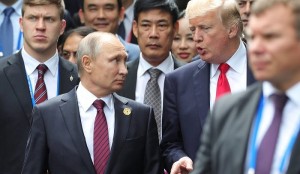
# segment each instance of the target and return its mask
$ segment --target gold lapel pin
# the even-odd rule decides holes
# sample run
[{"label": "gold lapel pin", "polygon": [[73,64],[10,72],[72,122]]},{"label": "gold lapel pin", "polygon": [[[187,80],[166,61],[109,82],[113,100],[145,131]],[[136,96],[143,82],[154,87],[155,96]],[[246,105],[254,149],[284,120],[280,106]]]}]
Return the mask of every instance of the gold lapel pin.
[{"label": "gold lapel pin", "polygon": [[123,113],[127,116],[129,116],[131,113],[131,109],[127,107],[125,109],[124,107]]},{"label": "gold lapel pin", "polygon": [[73,76],[71,74],[70,79],[70,81],[73,81]]}]

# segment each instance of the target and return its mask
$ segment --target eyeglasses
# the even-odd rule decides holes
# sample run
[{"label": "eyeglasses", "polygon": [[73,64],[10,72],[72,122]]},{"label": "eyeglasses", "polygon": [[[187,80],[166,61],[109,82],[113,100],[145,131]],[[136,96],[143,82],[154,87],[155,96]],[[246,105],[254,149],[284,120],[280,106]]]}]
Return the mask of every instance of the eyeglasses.
[{"label": "eyeglasses", "polygon": [[78,51],[71,52],[63,50],[62,55],[61,56],[66,59],[67,59],[67,60],[71,58],[69,57],[73,57],[76,58],[77,52]]}]

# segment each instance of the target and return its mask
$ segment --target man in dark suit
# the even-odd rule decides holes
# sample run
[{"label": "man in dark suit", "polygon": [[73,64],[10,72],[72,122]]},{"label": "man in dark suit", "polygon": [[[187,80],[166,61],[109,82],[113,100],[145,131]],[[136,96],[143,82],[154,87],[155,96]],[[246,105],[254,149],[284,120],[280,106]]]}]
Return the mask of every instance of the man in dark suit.
[{"label": "man in dark suit", "polygon": [[0,61],[0,112],[0,173],[11,174],[20,174],[24,158],[26,143],[32,119],[31,114],[33,106],[36,104],[34,94],[38,91],[36,87],[38,76],[37,66],[44,63],[48,68],[44,75],[44,80],[46,87],[46,92],[48,99],[62,93],[68,92],[78,84],[78,73],[76,67],[64,59],[59,57],[56,49],[56,45],[59,35],[63,33],[65,26],[65,22],[63,19],[63,11],[60,0],[55,1],[41,1],[23,0],[23,13],[20,21],[20,25],[24,35],[24,44],[22,49],[17,53]]},{"label": "man in dark suit", "polygon": [[134,8],[134,15],[133,30],[134,34],[137,38],[141,53],[139,58],[127,64],[128,71],[128,75],[123,88],[119,93],[121,95],[130,98],[139,102],[148,104],[153,107],[156,114],[156,119],[159,131],[160,138],[161,140],[161,114],[160,109],[149,103],[145,102],[146,100],[145,94],[147,93],[147,84],[150,78],[149,71],[153,69],[157,70],[161,72],[157,79],[158,84],[160,89],[160,93],[159,97],[160,107],[162,107],[163,89],[165,74],[169,73],[183,64],[175,60],[170,52],[173,39],[178,28],[177,18],[178,20],[178,9],[175,2],[166,0],[136,0]]},{"label": "man in dark suit", "polygon": [[[119,23],[123,20],[124,16],[124,12],[125,10],[122,4],[122,0],[107,0],[103,1],[87,0],[82,0],[82,9],[79,10],[79,16],[81,21],[84,25],[89,26],[99,31],[105,32],[109,32],[115,34],[117,33]],[[124,46],[128,54],[128,58],[127,61],[131,61],[137,59],[139,56],[140,49],[139,48],[136,44],[132,44],[127,42],[119,36],[118,37],[119,39]]]},{"label": "man in dark suit", "polygon": [[[220,1],[190,0],[186,12],[190,24],[190,28],[193,33],[193,37],[201,59],[192,62],[174,71],[166,76],[164,89],[163,124],[163,136],[161,146],[165,168],[171,173],[188,172],[192,170],[193,161],[200,143],[199,141],[202,129],[208,112],[213,105],[218,96],[219,87],[218,82],[222,79],[220,67],[225,64],[229,65],[228,70],[224,75],[227,79],[227,83],[231,92],[244,91],[249,84],[255,81],[248,68],[247,61],[247,56],[245,44],[241,41],[242,25],[239,14],[234,1],[225,1],[224,3]],[[225,94],[221,93],[219,96]]]},{"label": "man in dark suit", "polygon": [[[131,173],[129,174],[158,174],[162,172],[160,165],[160,156],[157,129],[152,109],[150,107],[120,96],[114,93],[122,88],[127,72],[125,64],[127,55],[124,47],[114,34],[102,32],[95,32],[85,37],[80,43],[77,54],[78,56],[78,64],[81,81],[77,87],[68,93],[55,98],[35,107],[33,113],[33,122],[26,150],[23,174],[39,174],[44,173],[48,170],[50,173],[95,174],[105,173],[110,174]],[[95,148],[107,146],[109,154],[107,158],[99,162],[99,158],[104,157]],[[104,106],[101,110],[104,115],[98,115],[95,103],[100,101],[104,102]],[[98,116],[103,116],[105,120],[103,124],[97,127],[97,120]],[[102,136],[106,138],[100,144],[96,144]],[[102,129],[103,132],[96,134],[97,129]],[[98,167],[99,163],[103,167],[101,171]]]},{"label": "man in dark suit", "polygon": [[249,37],[249,62],[256,79],[262,82],[250,87],[246,92],[229,95],[219,100],[209,116],[204,128],[201,140],[201,145],[197,154],[193,174],[200,174],[204,173],[217,174],[249,173],[261,174],[274,174],[278,173],[287,174],[300,174],[300,168],[299,164],[300,158],[300,136],[299,132],[300,126],[300,102],[299,98],[300,82],[300,61],[299,57],[300,51],[300,42],[299,17],[300,3],[296,0],[256,0],[253,5],[249,21],[247,33]]}]

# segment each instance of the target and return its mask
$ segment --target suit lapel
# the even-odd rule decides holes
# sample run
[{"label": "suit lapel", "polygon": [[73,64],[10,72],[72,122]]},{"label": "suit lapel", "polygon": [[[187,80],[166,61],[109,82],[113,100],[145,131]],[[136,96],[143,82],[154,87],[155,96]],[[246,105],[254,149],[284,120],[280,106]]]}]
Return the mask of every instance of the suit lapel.
[{"label": "suit lapel", "polygon": [[10,84],[12,89],[16,95],[16,96],[22,107],[29,121],[31,121],[31,112],[33,107],[32,105],[31,96],[28,83],[25,69],[23,60],[21,55],[21,51],[19,51],[19,52],[8,59],[7,59],[9,66],[4,69],[4,73]]},{"label": "suit lapel", "polygon": [[257,108],[262,91],[262,88],[260,84],[251,88],[247,94],[240,101],[238,106],[236,106],[236,111],[232,114],[238,115],[232,121],[236,122],[235,124],[231,124],[231,126],[236,126],[232,128],[233,132],[231,135],[233,135],[232,139],[232,143],[239,143],[239,145],[231,145],[232,149],[231,150],[235,151],[235,157],[231,159],[232,161],[233,169],[238,169],[237,172],[242,173],[244,173],[244,165],[239,165],[241,164],[245,164],[248,150],[249,139],[250,137],[253,120],[256,116]]},{"label": "suit lapel", "polygon": [[[194,87],[193,87],[196,100],[198,107],[198,111],[207,111],[209,110],[210,94],[209,88],[210,80],[210,65],[200,60],[200,63],[197,68],[193,75],[193,83]],[[206,117],[200,117],[200,121],[202,126],[203,127],[205,120]],[[206,116],[208,114],[202,113],[201,113],[197,115],[204,115]]]},{"label": "suit lapel", "polygon": [[131,107],[127,105],[127,100],[123,98],[120,98],[118,95],[114,94],[114,98],[115,116],[115,128],[112,148],[111,149],[110,159],[109,159],[107,168],[106,173],[111,173],[112,170],[115,162],[119,160],[117,160],[119,154],[122,149],[125,142],[126,137],[128,130],[130,126],[131,114],[129,115],[125,115],[123,112],[124,108],[130,108],[132,112],[134,112]]},{"label": "suit lapel", "polygon": [[298,133],[298,136],[293,148],[290,159],[287,171],[287,174],[299,174],[300,172],[300,167],[299,163],[300,159],[300,133]]},{"label": "suit lapel", "polygon": [[71,65],[66,63],[66,60],[59,58],[59,94],[65,93],[70,91],[75,85],[78,85],[78,82],[79,80],[76,73],[75,66],[71,66]]},{"label": "suit lapel", "polygon": [[81,123],[79,111],[78,107],[78,103],[76,95],[76,88],[70,91],[70,92],[63,96],[62,100],[62,104],[60,105],[60,109],[67,128],[72,138],[73,142],[79,153],[85,165],[86,165],[90,172],[88,173],[95,173],[94,166],[91,159],[86,143]]}]

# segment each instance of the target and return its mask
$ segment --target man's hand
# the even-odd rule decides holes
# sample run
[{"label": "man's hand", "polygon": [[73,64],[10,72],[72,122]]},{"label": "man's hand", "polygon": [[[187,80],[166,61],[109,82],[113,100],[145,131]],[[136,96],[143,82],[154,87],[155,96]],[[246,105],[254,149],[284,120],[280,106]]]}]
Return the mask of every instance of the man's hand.
[{"label": "man's hand", "polygon": [[192,160],[188,157],[183,157],[181,158],[172,165],[171,172],[170,174],[187,174],[193,170],[193,164]]}]

